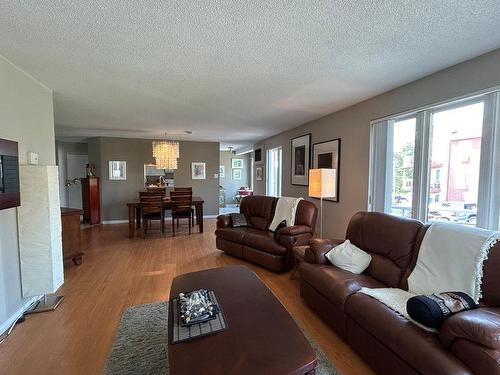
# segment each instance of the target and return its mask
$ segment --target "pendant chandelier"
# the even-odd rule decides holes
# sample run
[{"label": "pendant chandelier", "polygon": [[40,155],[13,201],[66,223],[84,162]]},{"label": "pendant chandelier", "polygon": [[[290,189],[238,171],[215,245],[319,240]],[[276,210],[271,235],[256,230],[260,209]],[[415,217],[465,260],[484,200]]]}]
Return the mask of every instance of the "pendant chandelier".
[{"label": "pendant chandelier", "polygon": [[175,141],[154,141],[152,145],[153,156],[155,160],[156,167],[159,169],[177,169],[177,160],[179,157],[179,142]]}]

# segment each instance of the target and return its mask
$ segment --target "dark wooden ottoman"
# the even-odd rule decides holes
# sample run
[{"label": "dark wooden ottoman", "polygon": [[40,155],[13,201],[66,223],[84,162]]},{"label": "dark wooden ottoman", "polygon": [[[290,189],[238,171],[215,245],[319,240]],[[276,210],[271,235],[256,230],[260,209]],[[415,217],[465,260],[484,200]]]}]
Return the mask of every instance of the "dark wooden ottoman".
[{"label": "dark wooden ottoman", "polygon": [[[228,266],[181,275],[173,279],[170,295],[168,334],[169,340],[169,365],[171,374],[291,374],[314,374],[317,363],[316,354],[298,326],[274,295],[250,269],[244,266]],[[172,335],[172,297],[176,297],[181,292],[185,292],[201,288],[214,291],[226,318],[228,329],[214,334],[171,345]]]}]

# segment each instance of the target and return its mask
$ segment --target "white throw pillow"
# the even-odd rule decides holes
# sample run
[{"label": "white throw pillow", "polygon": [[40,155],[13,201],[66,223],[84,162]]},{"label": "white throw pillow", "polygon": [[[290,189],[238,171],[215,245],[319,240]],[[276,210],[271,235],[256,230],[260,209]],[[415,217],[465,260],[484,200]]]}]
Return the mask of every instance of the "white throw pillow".
[{"label": "white throw pillow", "polygon": [[325,256],[332,264],[344,270],[357,274],[362,273],[369,265],[372,259],[371,255],[352,244],[348,239],[346,241],[330,250]]}]

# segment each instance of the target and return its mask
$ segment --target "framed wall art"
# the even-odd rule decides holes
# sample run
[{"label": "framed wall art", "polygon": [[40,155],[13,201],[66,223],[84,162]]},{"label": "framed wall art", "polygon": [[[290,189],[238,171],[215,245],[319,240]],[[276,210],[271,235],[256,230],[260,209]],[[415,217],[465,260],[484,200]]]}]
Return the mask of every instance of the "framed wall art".
[{"label": "framed wall art", "polygon": [[298,185],[307,186],[309,183],[310,150],[311,141],[311,133],[291,139],[291,185]]},{"label": "framed wall art", "polygon": [[221,178],[225,178],[225,165],[220,165],[219,168],[219,177]]},{"label": "framed wall art", "polygon": [[204,162],[192,162],[191,165],[192,179],[206,179],[206,163]]},{"label": "framed wall art", "polygon": [[263,153],[264,148],[263,145],[259,145],[261,146],[257,146],[254,150],[254,163],[257,164],[264,164]]},{"label": "framed wall art", "polygon": [[126,161],[109,161],[109,180],[125,180],[127,179],[126,168]]},{"label": "framed wall art", "polygon": [[244,163],[244,159],[240,158],[232,158],[231,160],[232,164],[232,168],[243,168]]},{"label": "framed wall art", "polygon": [[255,170],[255,177],[256,181],[263,181],[264,175],[264,170],[262,166],[257,166]]},{"label": "framed wall art", "polygon": [[340,161],[341,139],[339,138],[323,142],[313,144],[312,157],[313,161],[312,166],[313,169],[323,168],[336,170],[336,182],[336,196],[331,198],[325,198],[330,201],[339,202],[339,188],[340,166]]},{"label": "framed wall art", "polygon": [[232,172],[232,176],[233,180],[241,180],[242,178],[242,169],[233,169]]}]

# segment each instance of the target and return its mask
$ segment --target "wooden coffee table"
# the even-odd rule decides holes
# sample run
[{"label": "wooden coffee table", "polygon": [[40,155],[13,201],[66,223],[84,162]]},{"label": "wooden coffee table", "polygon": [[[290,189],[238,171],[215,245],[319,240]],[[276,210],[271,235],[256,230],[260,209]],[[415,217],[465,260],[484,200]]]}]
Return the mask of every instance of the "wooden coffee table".
[{"label": "wooden coffee table", "polygon": [[[274,295],[250,269],[244,266],[230,266],[181,275],[173,279],[170,295],[168,334],[169,340],[169,360],[170,374],[253,374],[314,374],[317,363],[316,354],[298,326]],[[204,288],[214,291],[226,318],[228,329],[214,334],[179,343],[172,344],[172,298],[177,297],[180,292],[185,292],[200,288]]]}]

